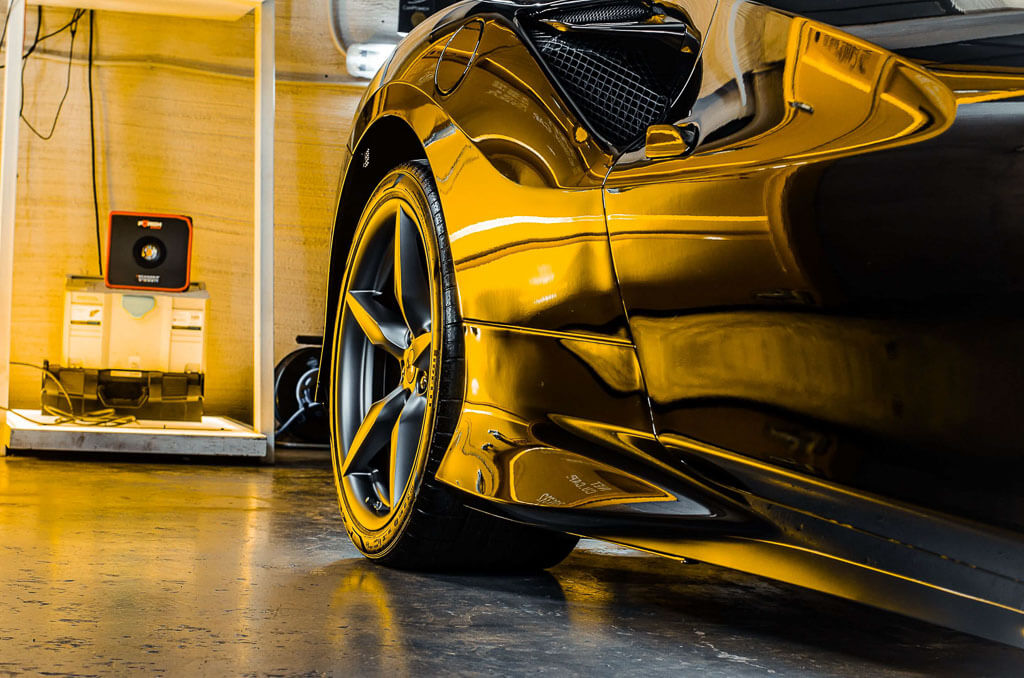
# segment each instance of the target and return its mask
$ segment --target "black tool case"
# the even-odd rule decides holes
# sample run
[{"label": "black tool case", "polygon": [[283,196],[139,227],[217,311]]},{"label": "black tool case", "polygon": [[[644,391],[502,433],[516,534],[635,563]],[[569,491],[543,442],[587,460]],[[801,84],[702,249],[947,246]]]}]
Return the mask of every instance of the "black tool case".
[{"label": "black tool case", "polygon": [[[140,370],[66,368],[49,364],[48,371],[58,379],[70,398],[74,415],[81,416],[100,410],[113,409],[120,415],[131,415],[139,419],[200,422],[203,414],[204,375],[198,372],[174,373]],[[43,374],[42,403],[44,410],[48,407],[63,411],[68,410],[68,400],[51,378]]]}]

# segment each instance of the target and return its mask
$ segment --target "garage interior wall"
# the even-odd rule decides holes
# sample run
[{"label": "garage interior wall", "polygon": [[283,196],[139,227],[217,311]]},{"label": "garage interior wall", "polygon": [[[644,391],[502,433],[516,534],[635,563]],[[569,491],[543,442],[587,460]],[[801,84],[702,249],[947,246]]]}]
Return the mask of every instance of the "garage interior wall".
[{"label": "garage interior wall", "polygon": [[[190,214],[195,224],[192,279],[206,283],[209,293],[206,411],[251,421],[252,348],[253,128],[253,14],[231,23],[96,11],[94,87],[99,209],[104,248],[109,210]],[[295,334],[320,334],[329,243],[342,152],[363,84],[350,79],[330,34],[327,3],[316,0],[276,0],[277,73],[275,147],[275,361],[293,349]],[[92,200],[87,79],[88,14],[79,23],[70,74],[70,88],[52,139],[42,141],[22,123],[20,137],[11,360],[60,362],[65,274],[99,275]],[[69,31],[45,41],[28,60],[24,76],[24,116],[45,135],[63,94],[68,71]],[[11,367],[11,402],[14,407],[39,407],[40,374],[27,368]],[[70,10],[43,8],[42,35],[59,28],[73,16]],[[36,7],[27,7],[26,49],[35,33]]]}]

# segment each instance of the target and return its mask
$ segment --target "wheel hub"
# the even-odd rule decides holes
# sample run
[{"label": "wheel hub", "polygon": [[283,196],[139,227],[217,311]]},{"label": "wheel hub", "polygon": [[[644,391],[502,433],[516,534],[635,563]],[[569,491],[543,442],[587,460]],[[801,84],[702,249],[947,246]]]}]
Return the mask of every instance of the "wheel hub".
[{"label": "wheel hub", "polygon": [[411,346],[405,350],[403,356],[400,361],[402,378],[401,386],[405,390],[411,392],[416,390],[419,379],[420,370],[414,365],[415,357]]}]

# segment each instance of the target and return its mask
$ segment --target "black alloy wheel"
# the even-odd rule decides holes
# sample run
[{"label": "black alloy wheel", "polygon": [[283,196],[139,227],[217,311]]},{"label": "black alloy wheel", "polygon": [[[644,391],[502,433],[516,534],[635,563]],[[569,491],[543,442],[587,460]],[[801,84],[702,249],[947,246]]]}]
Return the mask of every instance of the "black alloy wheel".
[{"label": "black alloy wheel", "polygon": [[338,460],[339,481],[353,519],[366,529],[378,531],[399,520],[404,506],[401,500],[415,472],[420,472],[432,421],[440,344],[434,336],[441,326],[433,321],[437,314],[437,249],[424,247],[424,207],[415,191],[408,190],[408,176],[401,172],[395,183],[367,208],[351,258],[342,303],[335,364],[341,367],[335,378],[337,437],[344,454]]},{"label": "black alloy wheel", "polygon": [[332,457],[342,516],[354,544],[368,557],[388,565],[424,570],[519,570],[546,567],[561,561],[573,548],[577,538],[505,521],[465,507],[457,491],[437,481],[433,476],[450,442],[463,396],[462,328],[458,313],[447,235],[433,179],[425,163],[415,162],[396,167],[378,185],[365,206],[355,232],[343,282],[331,366],[330,395]]}]

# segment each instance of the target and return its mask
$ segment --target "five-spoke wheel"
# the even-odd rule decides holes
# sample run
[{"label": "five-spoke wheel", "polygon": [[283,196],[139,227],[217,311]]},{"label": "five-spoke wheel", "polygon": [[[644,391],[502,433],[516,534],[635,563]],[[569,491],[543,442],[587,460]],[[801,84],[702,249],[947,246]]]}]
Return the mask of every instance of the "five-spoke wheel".
[{"label": "five-spoke wheel", "polygon": [[396,567],[438,570],[522,570],[551,566],[571,551],[576,538],[508,521],[468,508],[461,492],[440,482],[434,475],[452,439],[464,395],[463,341],[454,285],[453,265],[435,183],[424,161],[403,164],[384,176],[368,199],[357,224],[343,282],[333,343],[330,398],[332,454],[342,513],[348,533],[363,555]]},{"label": "five-spoke wheel", "polygon": [[424,241],[422,208],[413,197],[394,194],[374,205],[354,250],[341,309],[340,346],[341,370],[334,388],[342,400],[338,430],[340,446],[339,473],[351,500],[353,514],[367,527],[378,527],[393,518],[423,455],[427,440],[436,367],[433,336],[436,299],[435,270]]}]

